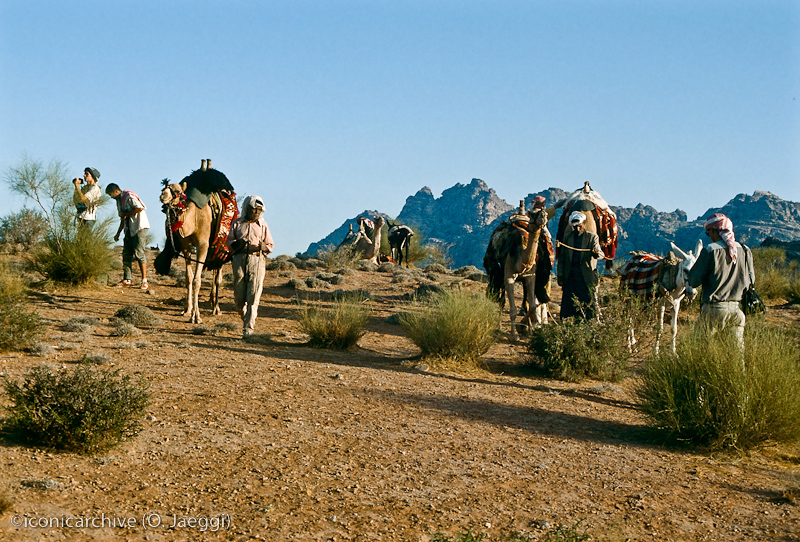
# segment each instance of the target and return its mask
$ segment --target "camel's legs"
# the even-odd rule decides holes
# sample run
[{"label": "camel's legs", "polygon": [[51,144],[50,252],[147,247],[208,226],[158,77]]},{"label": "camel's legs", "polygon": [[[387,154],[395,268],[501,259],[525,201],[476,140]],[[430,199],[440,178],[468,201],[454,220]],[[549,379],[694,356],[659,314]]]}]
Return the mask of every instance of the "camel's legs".
[{"label": "camel's legs", "polygon": [[517,314],[514,292],[515,277],[510,277],[505,279],[505,292],[508,300],[511,326],[511,337],[512,341],[516,342],[517,338],[515,323]]},{"label": "camel's legs", "polygon": [[222,314],[219,305],[219,294],[222,286],[223,278],[222,267],[214,271],[214,276],[213,281],[211,287],[211,295],[212,315],[217,315]]}]

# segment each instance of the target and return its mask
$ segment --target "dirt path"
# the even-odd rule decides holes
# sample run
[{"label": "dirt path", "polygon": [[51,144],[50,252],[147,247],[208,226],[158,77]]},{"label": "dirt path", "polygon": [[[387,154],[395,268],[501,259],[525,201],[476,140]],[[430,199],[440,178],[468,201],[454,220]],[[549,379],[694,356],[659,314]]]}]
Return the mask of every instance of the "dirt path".
[{"label": "dirt path", "polygon": [[[557,524],[573,525],[579,520],[594,540],[744,540],[755,541],[800,540],[800,506],[783,495],[788,488],[798,487],[798,448],[767,448],[743,457],[711,456],[648,444],[633,395],[634,377],[615,385],[592,382],[573,384],[485,371],[467,376],[423,371],[402,362],[418,352],[399,327],[387,320],[417,283],[393,284],[391,274],[372,272],[347,276],[341,288],[365,288],[376,296],[368,332],[354,351],[334,352],[309,349],[292,316],[297,291],[287,286],[289,273],[269,272],[256,332],[272,334],[276,343],[267,345],[241,342],[229,287],[223,292],[223,316],[205,319],[208,329],[220,322],[234,323],[236,332],[197,335],[174,304],[185,295],[172,278],[153,279],[151,293],[110,287],[50,292],[35,299],[36,309],[48,321],[47,343],[57,348],[51,355],[7,354],[0,356],[0,373],[16,379],[40,362],[70,367],[86,353],[105,353],[122,372],[147,378],[153,396],[142,433],[98,458],[51,452],[0,441],[0,490],[13,504],[0,519],[0,540],[184,540],[423,541],[439,529],[452,535],[469,527],[495,538],[517,530],[537,539]],[[149,306],[164,322],[134,338],[113,337],[107,321],[120,307],[131,303]],[[495,367],[512,366],[524,358],[524,347],[501,342],[486,356]],[[104,321],[86,335],[66,332],[61,324],[76,314],[96,316]],[[102,526],[45,528],[12,525],[12,521],[35,522],[44,517],[59,520],[108,522]],[[313,271],[293,271],[290,276],[303,279]]]}]

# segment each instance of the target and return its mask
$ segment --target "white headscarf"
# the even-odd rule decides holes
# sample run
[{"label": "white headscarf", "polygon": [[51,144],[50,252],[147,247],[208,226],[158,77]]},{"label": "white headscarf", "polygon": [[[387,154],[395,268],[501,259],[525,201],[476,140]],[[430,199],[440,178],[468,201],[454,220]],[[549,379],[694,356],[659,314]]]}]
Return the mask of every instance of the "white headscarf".
[{"label": "white headscarf", "polygon": [[569,223],[573,225],[578,224],[585,222],[586,218],[585,214],[579,211],[573,211],[569,217]]},{"label": "white headscarf", "polygon": [[246,214],[248,207],[251,207],[255,209],[264,209],[264,204],[263,199],[259,196],[253,195],[249,195],[243,200],[242,208],[243,214]]}]

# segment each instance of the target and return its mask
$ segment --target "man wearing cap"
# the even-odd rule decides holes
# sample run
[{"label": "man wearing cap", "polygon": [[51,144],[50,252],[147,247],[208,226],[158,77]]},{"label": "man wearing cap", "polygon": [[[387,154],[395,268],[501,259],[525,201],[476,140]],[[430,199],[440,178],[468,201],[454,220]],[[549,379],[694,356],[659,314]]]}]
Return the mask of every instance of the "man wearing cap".
[{"label": "man wearing cap", "polygon": [[237,310],[243,321],[243,338],[253,333],[263,286],[265,270],[265,256],[272,252],[274,245],[267,223],[262,217],[264,209],[264,201],[258,196],[251,195],[246,197],[242,205],[242,215],[232,222],[226,243],[233,253],[232,259],[234,298]]},{"label": "man wearing cap", "polygon": [[745,316],[740,307],[740,303],[743,292],[754,282],[754,270],[752,264],[752,255],[749,248],[735,241],[732,222],[728,217],[721,213],[714,213],[704,222],[704,230],[712,242],[703,248],[689,273],[689,284],[693,287],[702,286],[702,306],[698,323],[712,333],[727,328],[733,333],[740,348],[744,349],[744,338]]},{"label": "man wearing cap", "polygon": [[578,316],[589,319],[594,317],[596,306],[596,289],[599,283],[599,275],[597,269],[597,260],[604,257],[597,234],[585,230],[585,223],[586,217],[581,211],[574,211],[569,217],[569,222],[573,230],[565,234],[557,264],[557,282],[562,288],[562,298],[560,314],[561,318]]},{"label": "man wearing cap", "polygon": [[[96,210],[102,198],[102,191],[100,187],[97,183],[100,177],[99,171],[94,168],[88,167],[84,169],[83,180],[76,177],[73,181],[74,188],[73,199],[77,212],[77,218],[80,225],[94,224],[96,220]],[[85,181],[85,186],[79,186]]]}]

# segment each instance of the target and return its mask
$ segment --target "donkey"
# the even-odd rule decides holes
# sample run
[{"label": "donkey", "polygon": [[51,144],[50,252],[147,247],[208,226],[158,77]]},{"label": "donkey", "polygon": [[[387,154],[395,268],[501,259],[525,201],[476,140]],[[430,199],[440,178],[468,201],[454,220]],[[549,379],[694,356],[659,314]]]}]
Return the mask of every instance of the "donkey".
[{"label": "donkey", "polygon": [[403,249],[405,249],[405,253],[406,267],[409,267],[408,254],[411,237],[414,236],[414,232],[409,226],[396,224],[389,222],[388,239],[390,247],[390,256],[398,265],[402,265],[403,259]]},{"label": "donkey", "polygon": [[[676,353],[677,320],[681,302],[685,297],[691,302],[697,291],[688,284],[688,274],[695,262],[702,248],[702,240],[698,240],[694,250],[684,252],[671,242],[672,251],[668,258],[662,258],[646,252],[636,252],[620,272],[620,288],[634,295],[647,299],[656,299],[658,303],[658,317],[656,338],[654,350],[658,355],[660,337],[662,332],[664,317],[667,304],[671,309],[671,352]],[[626,341],[630,350],[636,342],[632,323]]]}]

